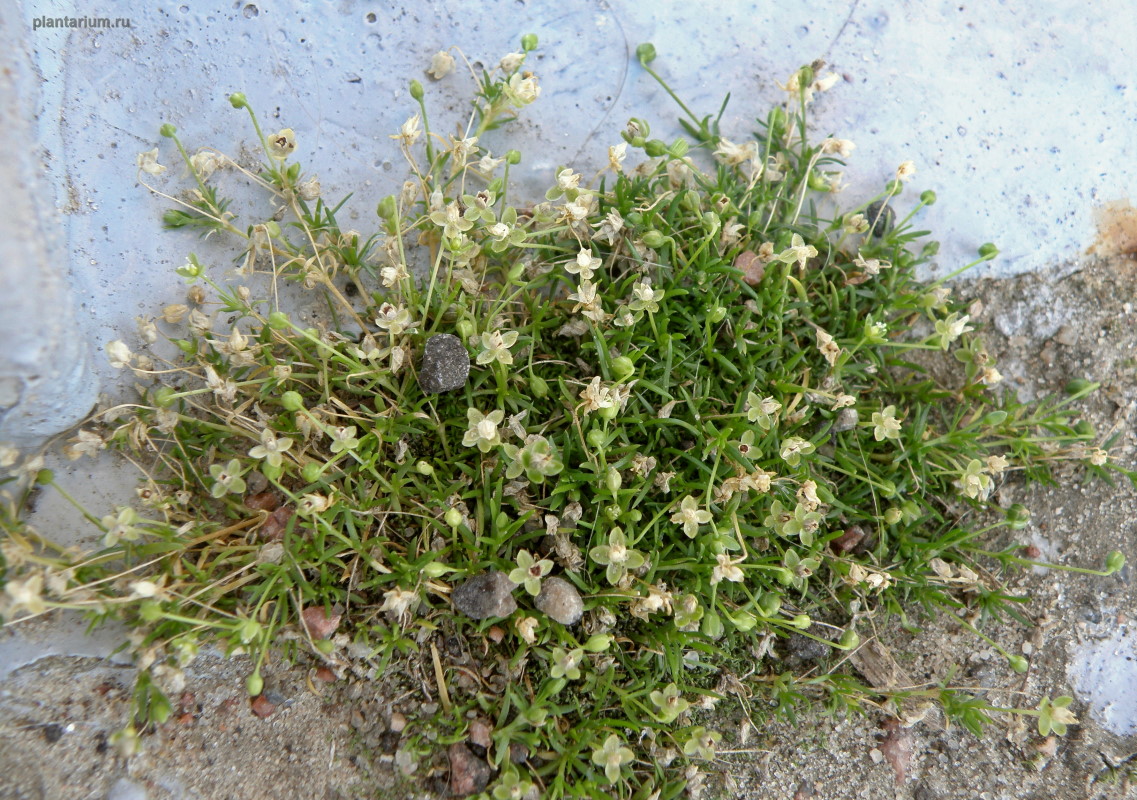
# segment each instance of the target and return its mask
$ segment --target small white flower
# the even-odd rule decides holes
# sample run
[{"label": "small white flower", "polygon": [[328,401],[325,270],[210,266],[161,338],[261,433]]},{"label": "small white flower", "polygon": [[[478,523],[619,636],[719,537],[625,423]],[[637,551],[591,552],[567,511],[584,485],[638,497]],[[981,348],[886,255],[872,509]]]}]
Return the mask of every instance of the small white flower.
[{"label": "small white flower", "polygon": [[841,353],[841,349],[835,342],[832,336],[823,330],[819,328],[815,331],[819,350],[831,366],[835,366],[837,360]]},{"label": "small white flower", "polygon": [[129,365],[134,355],[123,341],[119,340],[115,340],[105,345],[105,349],[108,355],[110,364],[113,368],[120,369]]},{"label": "small white flower", "polygon": [[331,452],[335,454],[355,449],[359,444],[359,439],[355,437],[356,431],[356,426],[341,426],[330,429],[328,433],[332,441],[330,448]]},{"label": "small white flower", "polygon": [[480,365],[486,365],[496,361],[504,365],[513,364],[513,357],[509,349],[518,341],[519,331],[510,331],[503,333],[499,330],[490,332],[482,332],[481,337],[482,351],[477,355],[476,362]]},{"label": "small white flower", "polygon": [[316,515],[324,512],[330,507],[331,501],[329,497],[315,493],[310,493],[302,496],[298,504],[297,510],[300,515],[307,516]]},{"label": "small white flower", "polygon": [[467,412],[468,423],[469,427],[463,438],[463,445],[468,447],[477,446],[480,451],[484,453],[502,442],[498,428],[504,421],[504,411],[499,409],[485,414],[474,408],[469,408]]},{"label": "small white flower", "polygon": [[885,260],[875,259],[864,259],[859,252],[854,259],[854,265],[863,270],[866,275],[875,276],[883,269],[891,268],[891,263]]},{"label": "small white flower", "polygon": [[682,526],[686,536],[693,539],[697,534],[699,525],[709,523],[712,519],[711,513],[704,509],[700,509],[697,502],[693,496],[688,495],[680,502],[680,509],[669,518],[674,523]]},{"label": "small white flower", "polygon": [[427,70],[427,74],[431,76],[434,80],[440,80],[447,75],[452,72],[455,66],[455,58],[446,51],[440,51],[432,56],[430,66]]},{"label": "small white flower", "polygon": [[283,453],[292,447],[292,440],[285,436],[277,439],[275,433],[266,427],[260,434],[260,444],[248,451],[251,458],[264,458],[266,464],[270,464],[275,467],[279,467],[284,459]]},{"label": "small white flower", "polygon": [[777,260],[787,264],[797,262],[800,270],[804,271],[808,259],[818,256],[818,250],[813,245],[805,245],[803,238],[799,234],[793,233],[791,240],[791,246],[777,255]]},{"label": "small white flower", "polygon": [[757,156],[757,145],[755,141],[748,141],[742,144],[737,144],[725,138],[720,138],[718,146],[713,153],[715,159],[724,164],[732,166],[739,165],[747,161],[753,161]]},{"label": "small white flower", "polygon": [[417,326],[417,322],[413,321],[409,310],[401,306],[395,306],[390,303],[383,303],[379,309],[377,316],[374,321],[377,326],[385,330],[392,336],[397,336],[407,331],[414,330]]},{"label": "small white flower", "polygon": [[825,154],[836,154],[844,158],[849,157],[856,146],[852,141],[845,139],[839,139],[830,137],[822,141],[821,146],[821,152]]},{"label": "small white flower", "polygon": [[901,423],[895,416],[896,410],[896,405],[889,405],[880,412],[873,412],[871,422],[874,427],[874,437],[877,442],[886,439],[900,439]]},{"label": "small white flower", "polygon": [[416,112],[401,125],[399,133],[389,137],[398,139],[403,146],[409,147],[417,141],[421,134],[421,116]]},{"label": "small white flower", "polygon": [[228,161],[225,157],[211,151],[203,150],[191,157],[190,161],[193,171],[199,176],[202,181],[208,180],[216,170],[224,165]]},{"label": "small white flower", "polygon": [[532,75],[525,77],[520,73],[514,73],[504,87],[504,94],[514,106],[519,108],[530,104],[537,99],[541,91],[537,77]]},{"label": "small white flower", "polygon": [[156,176],[161,174],[166,171],[166,167],[157,162],[158,152],[158,148],[139,153],[136,160],[136,164],[139,169],[150,175]]},{"label": "small white flower", "polygon": [[[66,457],[70,460],[76,460],[86,455],[93,458],[99,450],[105,449],[106,444],[100,435],[94,432],[85,430],[79,430],[77,435],[62,449]],[[0,466],[5,466],[1,462]]]},{"label": "small white flower", "polygon": [[618,173],[623,171],[623,163],[626,157],[627,145],[626,141],[621,143],[608,147],[608,160],[609,168]]},{"label": "small white flower", "polygon": [[717,564],[712,571],[712,576],[709,582],[713,585],[718,583],[725,579],[732,582],[740,582],[744,581],[744,574],[740,567],[736,566],[744,559],[732,560],[728,554],[724,553],[720,553],[716,555]]},{"label": "small white flower", "polygon": [[404,618],[412,608],[418,605],[419,597],[416,591],[405,590],[397,586],[384,593],[384,601],[378,610],[390,612],[398,619]]},{"label": "small white flower", "polygon": [[906,182],[912,178],[916,172],[916,167],[913,161],[908,160],[900,164],[896,171],[896,177],[898,180]]},{"label": "small white flower", "polygon": [[15,607],[21,607],[31,614],[39,614],[46,610],[46,605],[42,597],[43,583],[43,573],[35,573],[21,580],[8,580],[5,586],[5,592],[9,597]]},{"label": "small white flower", "polygon": [[940,338],[940,348],[946,351],[952,343],[965,333],[974,330],[967,324],[970,318],[968,314],[960,317],[959,312],[954,312],[943,320],[935,321],[935,329]]},{"label": "small white flower", "polygon": [[655,313],[659,311],[658,301],[664,298],[664,290],[655,290],[651,289],[650,277],[645,276],[642,281],[634,283],[632,287],[632,299],[628,301],[628,306],[633,312],[644,311]]},{"label": "small white flower", "polygon": [[579,275],[582,281],[591,281],[594,275],[595,270],[599,269],[602,263],[600,258],[593,256],[591,249],[582,247],[573,261],[570,261],[565,264],[565,270],[571,274]]},{"label": "small white flower", "polygon": [[526,54],[521,52],[513,52],[507,54],[500,60],[499,65],[500,70],[508,75],[517,71],[526,59]]},{"label": "small white flower", "polygon": [[614,408],[617,402],[610,388],[602,385],[600,376],[594,376],[591,381],[579,395],[584,404],[583,410],[585,414],[605,408]]}]

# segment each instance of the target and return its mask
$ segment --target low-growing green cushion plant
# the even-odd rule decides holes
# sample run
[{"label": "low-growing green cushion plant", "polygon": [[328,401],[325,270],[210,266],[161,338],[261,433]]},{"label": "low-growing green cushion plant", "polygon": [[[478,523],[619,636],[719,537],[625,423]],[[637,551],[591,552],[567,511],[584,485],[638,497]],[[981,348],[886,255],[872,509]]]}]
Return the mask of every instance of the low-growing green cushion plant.
[{"label": "low-growing green cushion plant", "polygon": [[[492,797],[674,797],[713,758],[720,735],[702,713],[739,680],[751,684],[751,717],[790,712],[806,701],[855,710],[869,697],[904,698],[900,687],[862,685],[838,657],[818,664],[777,658],[792,636],[802,651],[855,653],[869,621],[939,610],[986,639],[1020,672],[1028,667],[980,630],[1022,600],[1006,592],[997,575],[1027,560],[997,543],[999,529],[1026,524],[1026,508],[998,509],[991,492],[1010,475],[1045,481],[1055,460],[1080,460],[1099,475],[1116,469],[1072,407],[1094,384],[1028,405],[1000,389],[996,366],[943,280],[924,284],[915,274],[937,251],[911,223],[934,194],[906,195],[913,166],[905,161],[879,195],[842,212],[835,202],[850,141],[831,137],[809,144],[806,113],[813,97],[833,84],[816,63],[789,76],[786,102],[759,121],[753,135],[720,133],[718,119],[685,112],[686,139],[654,140],[645,120],[631,119],[595,180],[566,165],[542,200],[511,197],[509,171],[522,155],[488,147],[486,135],[538,98],[540,84],[524,67],[535,38],[481,75],[468,127],[446,138],[430,129],[422,86],[411,83],[418,110],[393,138],[411,166],[403,190],[379,203],[374,233],[348,231],[291,154],[302,145],[288,128],[266,137],[243,95],[230,96],[232,107],[247,110],[265,155],[260,165],[239,165],[209,148],[190,156],[171,125],[162,126],[194,178],[165,225],[232,237],[238,280],[192,256],[179,271],[191,284],[192,307],[176,304],[139,329],[148,342],[172,341],[165,358],[109,343],[109,357],[147,382],[141,402],[108,410],[68,444],[74,458],[112,444],[145,470],[140,503],[91,520],[102,532],[101,550],[80,554],[55,548],[20,519],[20,501],[5,508],[4,576],[8,619],[68,606],[127,621],[142,665],[132,718],[117,740],[130,753],[146,726],[164,721],[183,668],[206,642],[251,655],[250,696],[263,691],[262,664],[306,652],[335,669],[375,679],[421,661],[439,707],[412,727],[403,749],[435,759],[478,718],[491,725]],[[272,199],[263,219],[239,225],[218,187],[217,172],[241,172]],[[918,691],[977,732],[994,709],[980,697],[939,685]],[[426,343],[441,333],[458,338],[456,374],[424,376]],[[1068,698],[1043,698],[1038,706],[1007,710],[1036,716],[1043,734],[1072,724]],[[304,326],[288,306],[316,297],[326,322]],[[640,47],[637,60],[659,82],[652,47]],[[458,666],[441,642],[455,636],[468,659]],[[162,173],[155,150],[138,160],[147,176]],[[1116,553],[1101,575],[1121,567]]]}]

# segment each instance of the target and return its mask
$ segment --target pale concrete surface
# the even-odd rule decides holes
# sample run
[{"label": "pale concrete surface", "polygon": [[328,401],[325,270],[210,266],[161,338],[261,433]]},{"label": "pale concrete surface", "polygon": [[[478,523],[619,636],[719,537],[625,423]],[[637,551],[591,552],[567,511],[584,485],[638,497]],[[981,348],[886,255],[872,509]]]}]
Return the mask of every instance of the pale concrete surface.
[{"label": "pale concrete surface", "polygon": [[[980,243],[994,240],[1003,254],[976,274],[1007,275],[1079,259],[1098,239],[1095,210],[1117,200],[1123,213],[1137,176],[1133,64],[1137,55],[1137,27],[1130,3],[1045,0],[1028,4],[981,2],[900,3],[826,0],[797,4],[659,0],[654,3],[424,0],[416,3],[160,2],[145,6],[120,0],[88,5],[31,0],[23,5],[26,40],[42,82],[37,128],[55,205],[63,211],[69,274],[104,391],[122,396],[122,378],[101,358],[103,344],[118,337],[136,346],[134,316],[154,314],[185,291],[173,270],[191,250],[222,271],[229,252],[186,234],[161,232],[158,217],[167,204],[136,184],[135,154],[157,146],[170,172],[154,181],[159,187],[180,188],[174,150],[156,131],[163,122],[174,123],[191,150],[207,144],[234,154],[253,140],[245,118],[225,102],[228,92],[244,91],[267,128],[293,127],[299,140],[298,159],[320,176],[327,198],[354,192],[349,218],[367,227],[377,199],[393,190],[404,175],[389,134],[414,110],[406,82],[415,77],[426,83],[434,128],[448,132],[460,124],[473,79],[461,70],[436,84],[423,74],[433,52],[458,44],[469,58],[494,63],[530,31],[539,35],[542,49],[528,62],[541,79],[543,96],[508,133],[508,142],[526,154],[520,178],[530,188],[549,182],[557,165],[570,163],[587,174],[601,164],[629,116],[645,117],[663,139],[678,133],[676,107],[632,59],[636,44],[652,40],[661,54],[655,66],[698,113],[716,113],[723,93],[733,93],[722,130],[744,139],[756,117],[784,97],[777,84],[802,64],[823,57],[844,80],[815,102],[814,131],[855,141],[844,205],[857,204],[877,193],[902,161],[913,159],[919,172],[899,201],[902,208],[924,189],[935,189],[940,201],[917,219],[943,243],[933,275],[945,275],[971,260]],[[131,499],[130,479],[105,461],[60,467],[67,486],[85,485],[96,514]],[[37,637],[33,647],[0,641],[0,665],[7,669],[41,651],[106,653],[107,637],[79,646]],[[31,29],[37,16],[129,17],[130,29]],[[46,503],[39,523],[66,530],[72,518]],[[504,148],[505,135],[486,136],[490,149]]]}]

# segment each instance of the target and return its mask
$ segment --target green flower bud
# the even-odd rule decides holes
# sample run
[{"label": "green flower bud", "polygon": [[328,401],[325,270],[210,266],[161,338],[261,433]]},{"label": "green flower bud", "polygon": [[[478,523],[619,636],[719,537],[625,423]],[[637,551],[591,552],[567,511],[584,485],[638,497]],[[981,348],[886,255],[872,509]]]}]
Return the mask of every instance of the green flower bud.
[{"label": "green flower bud", "polygon": [[620,473],[615,467],[609,466],[605,478],[605,483],[608,490],[614,494],[619,490],[622,484],[622,477]]},{"label": "green flower bud", "polygon": [[409,92],[412,98],[417,102],[422,102],[424,95],[424,91],[422,83],[416,79],[411,81],[409,87]]},{"label": "green flower bud", "polygon": [[268,315],[268,324],[271,329],[278,330],[288,329],[291,325],[290,318],[285,312],[275,311]]},{"label": "green flower bud", "polygon": [[531,374],[529,380],[529,388],[532,394],[539,399],[547,396],[549,391],[548,383],[544,379],[537,375]]},{"label": "green flower bud", "polygon": [[725,630],[721,617],[716,613],[712,611],[708,611],[704,616],[701,623],[700,630],[702,634],[712,639],[716,639],[721,638]]},{"label": "green flower bud", "polygon": [[938,254],[940,247],[939,242],[933,241],[924,245],[921,252],[921,257],[926,259],[934,257]]},{"label": "green flower bud", "polygon": [[885,522],[890,525],[898,524],[902,517],[902,510],[894,506],[887,509],[884,514]]},{"label": "green flower bud", "polygon": [[1024,656],[1018,655],[1011,655],[1007,657],[1008,664],[1014,672],[1021,674],[1026,673],[1029,667],[1029,662]]},{"label": "green flower bud", "polygon": [[422,568],[422,573],[431,578],[437,578],[454,571],[455,569],[441,562],[431,561]]},{"label": "green flower bud", "polygon": [[999,248],[993,243],[988,242],[980,246],[978,252],[981,258],[985,260],[993,260],[999,253]]},{"label": "green flower bud", "polygon": [[156,407],[165,409],[171,407],[176,399],[176,391],[171,387],[163,386],[153,393],[152,397],[152,401]]},{"label": "green flower bud", "polygon": [[815,74],[813,67],[809,65],[807,65],[800,68],[798,72],[798,85],[802,87],[806,87],[813,83]]},{"label": "green flower bud", "polygon": [[729,615],[730,622],[740,631],[744,633],[753,630],[757,624],[757,618],[750,612],[743,610],[739,610]]},{"label": "green flower bud", "polygon": [[992,427],[1000,425],[1008,418],[1008,412],[1001,410],[1000,410],[990,412],[983,417],[983,424]]},{"label": "green flower bud", "polygon": [[258,696],[262,693],[264,685],[264,680],[259,671],[255,671],[246,678],[246,689],[249,696],[254,697]]},{"label": "green flower bud", "polygon": [[1096,431],[1094,425],[1088,420],[1083,419],[1078,421],[1078,422],[1074,427],[1075,432],[1081,437],[1091,439],[1096,437]]},{"label": "green flower bud", "polygon": [[806,630],[810,628],[812,624],[812,621],[808,614],[798,614],[791,621],[791,625],[792,625],[800,630]]},{"label": "green flower bud", "polygon": [[236,109],[247,108],[248,104],[245,94],[240,92],[229,94],[229,101],[232,107]]},{"label": "green flower bud", "polygon": [[444,520],[449,527],[456,528],[462,524],[463,520],[462,514],[456,507],[450,507],[445,513]]},{"label": "green flower bud", "polygon": [[635,371],[635,365],[631,358],[627,356],[619,356],[611,362],[612,371],[617,380],[623,380],[632,375]]},{"label": "green flower bud", "polygon": [[648,156],[653,158],[662,156],[667,153],[668,147],[664,141],[659,139],[650,139],[644,145],[645,152]]},{"label": "green flower bud", "polygon": [[593,428],[587,433],[586,440],[590,447],[595,448],[599,448],[603,446],[606,438],[605,432],[600,428]]},{"label": "green flower bud", "polygon": [[182,339],[174,341],[176,345],[185,355],[194,355],[197,351],[197,346],[195,342],[189,340]]},{"label": "green flower bud", "polygon": [[614,420],[619,413],[619,409],[614,406],[599,409],[598,413],[601,418],[608,421]]},{"label": "green flower bud", "polygon": [[285,392],[281,397],[281,403],[285,410],[292,412],[297,412],[304,408],[304,400],[298,392],[290,390]]},{"label": "green flower bud", "polygon": [[684,139],[680,137],[675,140],[668,149],[668,153],[675,158],[683,158],[689,152],[689,143]]},{"label": "green flower bud", "polygon": [[376,211],[378,217],[384,220],[389,220],[395,217],[397,213],[397,198],[393,195],[387,195],[378,203]]},{"label": "green flower bud", "polygon": [[165,123],[160,128],[160,135],[166,138],[173,138],[176,134],[177,128],[170,123]]},{"label": "green flower bud", "polygon": [[902,182],[898,179],[892,179],[886,185],[886,193],[890,196],[897,196],[901,194],[904,187]]},{"label": "green flower bud", "polygon": [[302,478],[308,483],[314,483],[320,479],[323,465],[315,461],[305,464],[301,471]]},{"label": "green flower bud", "polygon": [[766,592],[760,599],[758,604],[760,612],[766,617],[774,617],[780,611],[782,603],[782,597],[779,593],[773,592]]},{"label": "green flower bud", "polygon": [[262,631],[262,626],[254,619],[250,617],[244,619],[237,625],[236,630],[241,642],[246,644],[259,637]]},{"label": "green flower bud", "polygon": [[666,237],[656,229],[652,229],[645,232],[642,238],[645,245],[653,249],[658,249],[662,247],[666,241]]},{"label": "green flower bud", "polygon": [[276,465],[272,464],[264,463],[261,468],[261,472],[269,481],[278,481],[283,472],[283,464]]},{"label": "green flower bud", "polygon": [[522,154],[517,149],[509,149],[505,155],[506,163],[510,165],[518,165],[522,159]]},{"label": "green flower bud", "polygon": [[822,175],[815,171],[810,171],[807,180],[808,187],[813,191],[824,192],[828,191],[830,187],[828,183]]},{"label": "green flower bud", "polygon": [[654,61],[657,56],[657,51],[653,44],[649,43],[642,43],[636,47],[636,57],[642,65],[646,65]]},{"label": "green flower bud", "polygon": [[163,617],[163,613],[161,605],[157,600],[150,599],[141,603],[139,607],[139,615],[142,620],[148,623],[155,622]]},{"label": "green flower bud", "polygon": [[416,470],[421,474],[428,477],[433,475],[435,471],[432,465],[424,460],[419,460],[416,465]]},{"label": "green flower bud", "polygon": [[727,309],[723,306],[719,305],[711,309],[708,314],[708,321],[712,324],[717,324],[725,318],[727,314]]},{"label": "green flower bud", "polygon": [[1085,379],[1073,379],[1067,383],[1064,390],[1067,395],[1074,396],[1081,395],[1089,392],[1096,388],[1094,383]]},{"label": "green flower bud", "polygon": [[1110,574],[1116,573],[1122,569],[1126,562],[1126,556],[1120,551],[1113,551],[1107,556],[1106,565],[1106,572]]},{"label": "green flower bud", "polygon": [[509,269],[507,276],[509,282],[516,282],[523,276],[526,267],[524,263],[519,262]]},{"label": "green flower bud", "polygon": [[935,192],[931,190],[926,190],[921,193],[920,198],[921,203],[927,206],[934,205],[937,200],[937,196]]},{"label": "green flower bud", "polygon": [[54,480],[54,474],[52,470],[48,469],[42,469],[36,472],[35,483],[41,485],[51,484]]},{"label": "green flower bud", "polygon": [[1007,509],[1006,515],[1006,519],[1010,527],[1015,530],[1022,529],[1028,525],[1031,519],[1031,514],[1028,508],[1021,504],[1017,503]]},{"label": "green flower bud", "polygon": [[529,33],[522,36],[521,41],[521,46],[524,52],[529,52],[535,50],[538,46],[538,35],[531,33]]},{"label": "green flower bud", "polygon": [[854,629],[850,628],[844,632],[839,641],[838,647],[844,650],[850,650],[856,648],[860,642],[860,638],[858,633]]},{"label": "green flower bud", "polygon": [[474,322],[468,319],[463,319],[457,323],[456,328],[460,337],[464,340],[468,340],[475,335],[476,328]]},{"label": "green flower bud", "polygon": [[784,127],[787,121],[787,115],[784,109],[780,108],[774,108],[768,113],[767,124],[770,128],[779,128]]},{"label": "green flower bud", "polygon": [[329,655],[335,650],[335,643],[330,639],[321,639],[314,642],[315,648],[324,655]]},{"label": "green flower bud", "polygon": [[598,653],[607,650],[614,638],[611,634],[595,634],[588,639],[582,647],[585,651],[589,652]]}]

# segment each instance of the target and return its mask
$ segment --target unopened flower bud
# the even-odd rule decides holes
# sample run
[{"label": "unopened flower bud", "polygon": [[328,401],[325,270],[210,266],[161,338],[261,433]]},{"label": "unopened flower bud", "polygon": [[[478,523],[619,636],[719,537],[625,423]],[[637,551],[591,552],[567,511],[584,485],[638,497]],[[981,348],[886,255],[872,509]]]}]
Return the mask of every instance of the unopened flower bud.
[{"label": "unopened flower bud", "polygon": [[281,403],[285,410],[293,412],[299,411],[304,408],[304,402],[302,397],[297,391],[286,391],[281,397]]}]

